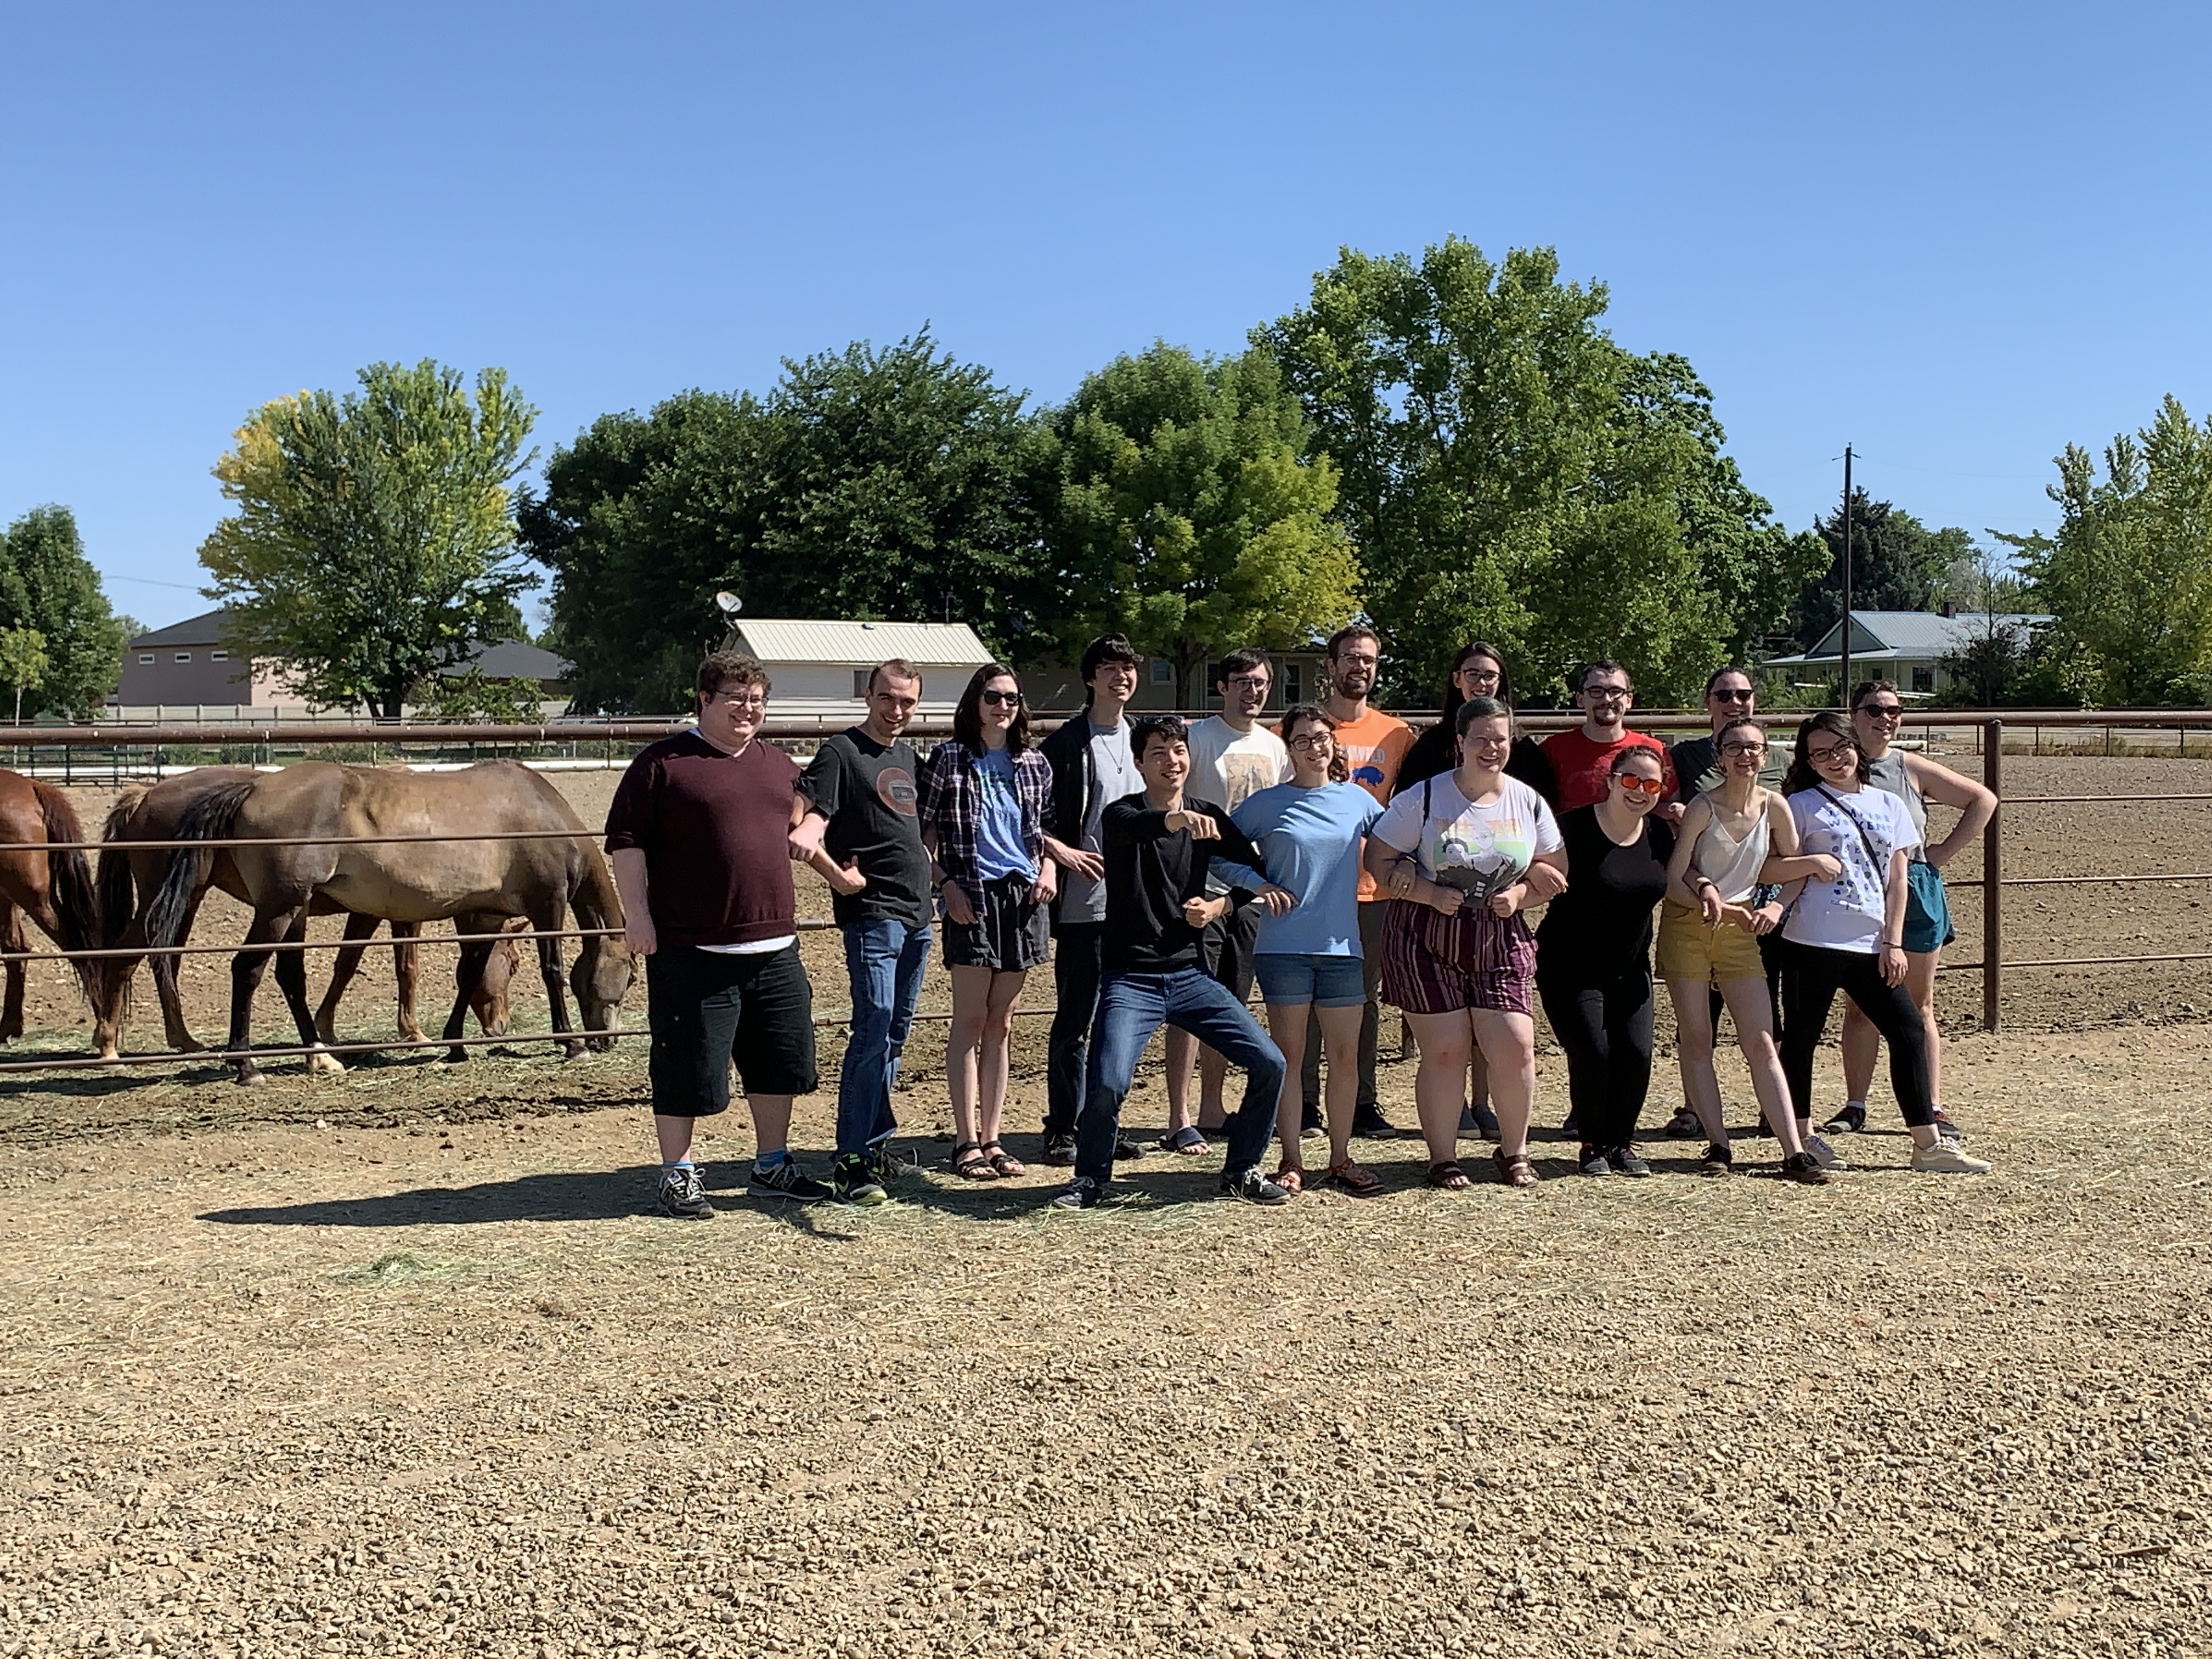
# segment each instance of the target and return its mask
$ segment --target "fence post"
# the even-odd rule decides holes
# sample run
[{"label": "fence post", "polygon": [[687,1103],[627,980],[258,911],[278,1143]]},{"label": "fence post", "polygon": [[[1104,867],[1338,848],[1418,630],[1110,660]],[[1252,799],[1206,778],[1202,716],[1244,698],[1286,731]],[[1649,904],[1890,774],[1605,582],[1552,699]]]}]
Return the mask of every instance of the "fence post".
[{"label": "fence post", "polygon": [[2002,786],[2002,720],[1991,719],[1984,724],[1984,784],[2000,802],[1983,835],[1983,1028],[1988,1033],[1999,1029],[2002,958],[2002,894],[2003,811]]}]

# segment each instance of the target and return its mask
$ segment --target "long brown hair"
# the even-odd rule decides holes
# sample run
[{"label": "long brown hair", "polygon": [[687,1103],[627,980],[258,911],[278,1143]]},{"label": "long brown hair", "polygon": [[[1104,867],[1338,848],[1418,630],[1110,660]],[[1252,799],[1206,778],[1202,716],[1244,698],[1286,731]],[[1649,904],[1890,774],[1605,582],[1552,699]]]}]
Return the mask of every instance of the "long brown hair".
[{"label": "long brown hair", "polygon": [[[1321,726],[1334,736],[1339,723],[1322,706],[1314,703],[1299,703],[1286,710],[1281,729],[1286,746],[1299,723]],[[1333,748],[1327,775],[1331,782],[1346,782],[1349,778],[1348,763],[1341,750]]]},{"label": "long brown hair", "polygon": [[[1002,678],[1015,678],[1018,690],[1020,684],[1012,667],[994,661],[977,669],[958,702],[953,717],[953,738],[978,758],[987,750],[982,736],[980,710],[984,687],[993,679]],[[1030,747],[1028,708],[1025,701],[1018,706],[1014,719],[1007,731],[1006,748],[1010,757],[1018,756]]]},{"label": "long brown hair", "polygon": [[1823,781],[1809,759],[1808,750],[1809,737],[1816,732],[1823,732],[1849,744],[1855,754],[1857,781],[1863,785],[1869,781],[1869,763],[1847,715],[1836,710],[1821,710],[1803,720],[1797,730],[1792,763],[1784,781],[1784,793],[1802,793],[1818,788]]}]

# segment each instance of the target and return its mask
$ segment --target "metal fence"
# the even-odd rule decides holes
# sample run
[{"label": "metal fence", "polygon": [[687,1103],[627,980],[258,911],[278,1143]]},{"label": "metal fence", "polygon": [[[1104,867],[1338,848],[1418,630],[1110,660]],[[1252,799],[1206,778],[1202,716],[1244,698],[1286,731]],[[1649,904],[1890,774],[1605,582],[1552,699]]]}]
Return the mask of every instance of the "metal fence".
[{"label": "metal fence", "polygon": [[[2048,732],[2102,732],[2105,752],[2112,753],[2115,733],[2175,733],[2179,754],[2187,755],[2190,733],[2212,732],[2212,710],[2035,711],[2023,715],[1924,710],[1908,721],[1906,742],[1931,750],[1971,734],[1984,784],[2001,803],[1984,837],[1981,877],[1946,876],[1948,887],[1982,894],[1982,955],[1978,961],[1943,964],[1942,972],[1980,974],[1984,1030],[1999,1030],[2005,970],[2212,961],[2212,951],[2085,957],[2006,957],[2002,898],[2006,889],[2212,880],[2212,870],[2109,875],[2006,877],[2003,833],[2011,810],[2115,801],[2212,802],[2212,792],[2148,795],[2004,795],[2002,763],[2008,738],[2025,730],[2036,754],[2052,743]],[[258,744],[313,755],[347,744],[368,743],[389,750],[565,750],[570,757],[596,746],[610,763],[684,727],[672,720],[557,721],[543,726],[410,726],[382,722],[331,726],[210,726],[30,728],[21,748],[69,755],[91,750],[109,757],[129,752]],[[599,1030],[299,1045],[252,1048],[255,1060],[307,1055],[617,1038],[637,1031]],[[0,1060],[0,1074],[52,1070],[236,1061],[238,1052],[140,1053],[107,1060],[93,1054]],[[186,944],[175,946],[7,952],[9,963],[241,953],[238,943]],[[570,838],[576,830],[544,830],[460,836],[417,835],[317,838],[315,846]],[[415,945],[456,946],[503,939],[519,944],[612,936],[620,930],[573,928],[419,937]],[[836,728],[836,723],[773,721],[762,728],[763,739],[799,746]],[[138,851],[295,844],[268,838],[124,842]],[[1704,732],[1710,726],[1704,714],[1664,714],[1638,717],[1637,729],[1656,732]],[[378,948],[368,941],[295,939],[252,947],[258,953]],[[1566,729],[1580,717],[1563,713],[1525,714],[1519,723],[1532,732]],[[100,851],[104,842],[15,843],[14,852]],[[74,781],[96,784],[105,771],[136,775],[111,757],[111,766],[82,768]],[[909,729],[919,738],[945,736],[939,722]],[[832,927],[827,918],[801,918],[802,932]],[[817,1025],[844,1024],[848,1013],[817,1016]],[[1049,1003],[1017,1011],[1030,1017],[1050,1014]],[[1795,713],[1771,717],[1778,731],[1796,718]],[[947,1021],[942,1012],[918,1015],[922,1021]],[[1068,715],[1041,719],[1047,727]]]}]

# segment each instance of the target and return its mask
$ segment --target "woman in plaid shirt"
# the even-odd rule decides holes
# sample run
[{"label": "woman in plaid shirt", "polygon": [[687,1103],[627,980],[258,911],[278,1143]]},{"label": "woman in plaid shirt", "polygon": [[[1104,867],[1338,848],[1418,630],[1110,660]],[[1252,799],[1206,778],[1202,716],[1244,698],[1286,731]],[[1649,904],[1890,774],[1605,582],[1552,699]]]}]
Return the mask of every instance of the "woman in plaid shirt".
[{"label": "woman in plaid shirt", "polygon": [[1000,1143],[1000,1122],[1008,1082],[1008,1045],[1012,1016],[1027,971],[1048,959],[1049,908],[1056,886],[1055,866],[1045,855],[1045,828],[1052,816],[1050,764],[1030,742],[1026,711],[1013,670],[994,662],[977,670],[955,709],[952,738],[933,750],[920,779],[920,816],[943,915],[942,937],[955,1000],[945,1059],[956,1130],[954,1170],[966,1178],[985,1180],[1025,1173]]}]

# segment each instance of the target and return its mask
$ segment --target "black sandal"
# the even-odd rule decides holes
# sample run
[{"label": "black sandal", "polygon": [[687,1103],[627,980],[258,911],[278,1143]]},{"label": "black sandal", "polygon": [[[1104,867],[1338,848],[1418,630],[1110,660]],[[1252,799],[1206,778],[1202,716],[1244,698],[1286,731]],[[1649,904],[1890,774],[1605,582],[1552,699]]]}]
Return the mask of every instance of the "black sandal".
[{"label": "black sandal", "polygon": [[954,1151],[952,1167],[955,1174],[969,1180],[987,1181],[998,1179],[1000,1173],[978,1142],[970,1142],[957,1145]]},{"label": "black sandal", "polygon": [[1027,1174],[1025,1166],[1005,1151],[1000,1142],[996,1139],[981,1144],[981,1150],[996,1176],[1002,1178],[1015,1178]]}]

